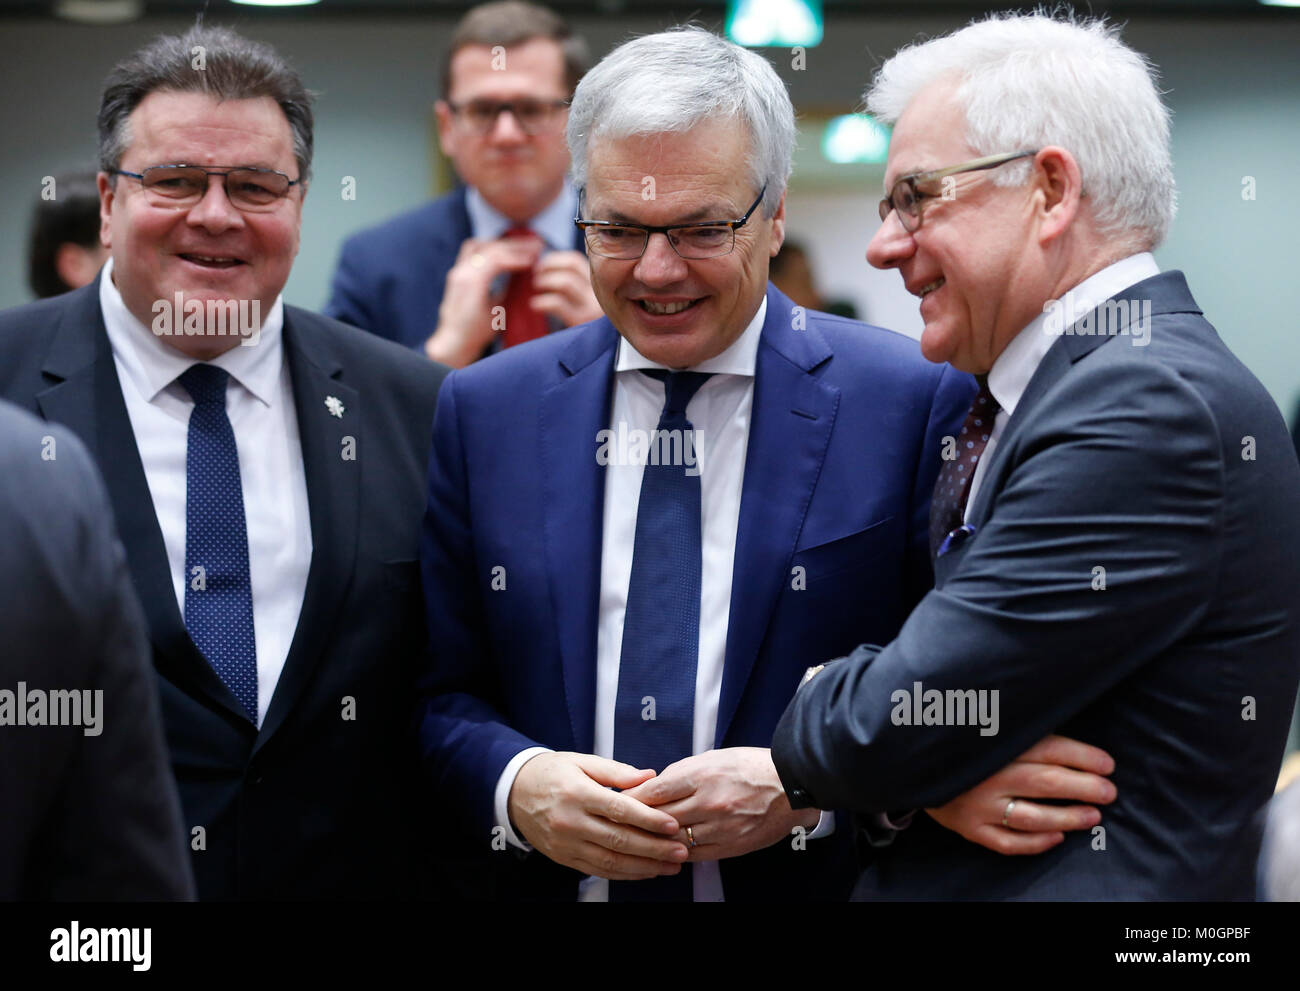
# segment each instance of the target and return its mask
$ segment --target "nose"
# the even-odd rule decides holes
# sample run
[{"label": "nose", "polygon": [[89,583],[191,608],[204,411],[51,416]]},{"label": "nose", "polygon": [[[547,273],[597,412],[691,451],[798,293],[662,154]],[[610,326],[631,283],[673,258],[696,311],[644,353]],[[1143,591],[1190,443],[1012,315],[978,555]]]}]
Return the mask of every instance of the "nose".
[{"label": "nose", "polygon": [[866,254],[866,259],[874,268],[885,269],[895,267],[914,253],[916,245],[913,236],[904,229],[896,211],[891,211],[887,216],[869,243]]},{"label": "nose", "polygon": [[490,136],[493,142],[497,144],[517,144],[525,142],[529,137],[523,129],[513,111],[508,108],[503,108],[498,113],[492,125]]},{"label": "nose", "polygon": [[684,279],[688,273],[685,260],[680,257],[668,241],[667,234],[657,233],[650,235],[644,251],[633,271],[634,277],[643,284],[653,286],[662,286]]},{"label": "nose", "polygon": [[209,233],[218,234],[228,229],[242,226],[244,222],[242,213],[233,206],[226,194],[224,176],[208,176],[209,182],[208,187],[200,201],[190,208],[187,217],[189,224],[204,227]]}]

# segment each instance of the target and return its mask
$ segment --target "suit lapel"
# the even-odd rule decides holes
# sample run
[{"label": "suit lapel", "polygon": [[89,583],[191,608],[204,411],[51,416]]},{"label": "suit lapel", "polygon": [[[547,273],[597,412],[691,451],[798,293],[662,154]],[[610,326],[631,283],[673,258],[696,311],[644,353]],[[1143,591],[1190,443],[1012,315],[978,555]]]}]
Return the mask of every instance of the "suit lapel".
[{"label": "suit lapel", "polygon": [[[360,518],[360,458],[365,457],[366,439],[363,435],[363,401],[359,392],[342,381],[343,365],[328,353],[328,339],[311,336],[310,314],[286,305],[283,331],[304,466],[313,546],[303,603],[291,645],[255,746],[255,753],[284,721],[326,650],[342,599],[354,569]],[[333,416],[326,402],[331,397],[341,402],[343,416]],[[345,460],[345,438],[351,437],[356,458]]]},{"label": "suit lapel", "polygon": [[604,318],[588,331],[576,336],[559,358],[563,378],[542,396],[539,412],[539,447],[542,470],[544,540],[551,601],[562,657],[566,699],[575,750],[589,753],[594,745],[594,724],[598,614],[605,474],[595,458],[598,431],[608,428],[618,334]]},{"label": "suit lapel", "polygon": [[791,301],[769,286],[767,311],[757,355],[753,402],[735,552],[726,651],[714,746],[721,746],[758,655],[779,594],[790,577],[790,564],[822,466],[838,408],[839,392],[810,373],[832,356],[824,339],[812,328],[794,329]]},{"label": "suit lapel", "polygon": [[242,706],[195,647],[186,630],[175,593],[166,550],[125,403],[99,305],[99,280],[70,297],[41,371],[53,383],[35,397],[44,418],[68,426],[87,444],[104,478],[134,584],[148,622],[157,669],[175,685],[193,687],[235,715],[245,718]]},{"label": "suit lapel", "polygon": [[[1035,408],[1074,364],[1110,340],[1116,335],[1071,332],[1084,320],[1082,315],[1049,349],[1033,375],[998,441],[968,516],[969,521],[978,530],[987,521],[994,495],[1001,490],[1011,466],[1010,459],[1016,436]],[[1147,301],[1151,304],[1150,315],[1177,313],[1200,313],[1181,271],[1171,270],[1136,283],[1111,299],[1127,301],[1130,305],[1115,311],[1115,331],[1123,329],[1134,312],[1140,312],[1136,304]],[[1106,326],[1097,307],[1090,313],[1091,327]],[[1124,337],[1125,347],[1130,338]]]}]

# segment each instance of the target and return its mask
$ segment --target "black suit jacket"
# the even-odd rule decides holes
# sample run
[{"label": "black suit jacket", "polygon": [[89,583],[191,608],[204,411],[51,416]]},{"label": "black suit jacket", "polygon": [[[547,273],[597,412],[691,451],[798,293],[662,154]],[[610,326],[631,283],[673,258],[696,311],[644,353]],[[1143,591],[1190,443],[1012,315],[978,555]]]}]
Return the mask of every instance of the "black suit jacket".
[{"label": "black suit jacket", "polygon": [[[414,668],[427,640],[416,563],[434,406],[444,369],[383,340],[295,307],[285,306],[283,344],[292,380],[308,494],[313,552],[298,628],[260,731],[193,644],[185,628],[99,307],[97,279],[90,287],[0,314],[0,395],[70,428],[86,443],[104,475],[134,583],[148,621],[167,737],[188,832],[203,826],[202,847],[191,856],[201,899],[371,897],[419,893],[429,879],[415,834],[413,748],[408,739]],[[324,404],[329,395],[343,402],[344,416],[334,417]],[[346,438],[353,438],[354,459],[344,458]],[[352,720],[344,718],[348,698],[354,701]]]},{"label": "black suit jacket", "polygon": [[[1300,469],[1279,410],[1259,382],[1230,352],[1198,309],[1180,272],[1167,272],[1132,286],[1117,297],[1120,337],[1068,333],[1048,350],[999,439],[966,518],[975,534],[935,562],[936,584],[888,647],[867,646],[828,666],[799,691],[777,729],[772,755],[785,783],[805,791],[813,803],[868,811],[936,807],[989,776],[1052,731],[1102,747],[1115,758],[1116,802],[1102,808],[1102,832],[1080,831],[1038,857],[1005,857],[960,839],[922,814],[862,876],[856,898],[1251,900],[1260,836],[1256,813],[1272,794],[1300,678],[1300,534],[1294,522],[1300,499]],[[915,725],[916,684],[924,692],[999,692],[998,731],[986,735],[954,705],[938,724]],[[1146,322],[1145,335],[1131,333],[1138,318]]]},{"label": "black suit jacket", "polygon": [[[120,900],[192,898],[194,893],[175,788],[168,767],[143,618],[131,588],[121,545],[105,520],[110,514],[104,489],[84,448],[67,431],[45,424],[7,403],[0,403],[0,510],[5,522],[0,558],[0,691],[11,694],[0,733],[0,899]],[[15,725],[19,711],[46,720],[53,714],[29,708],[28,693],[77,692],[76,725]]]}]

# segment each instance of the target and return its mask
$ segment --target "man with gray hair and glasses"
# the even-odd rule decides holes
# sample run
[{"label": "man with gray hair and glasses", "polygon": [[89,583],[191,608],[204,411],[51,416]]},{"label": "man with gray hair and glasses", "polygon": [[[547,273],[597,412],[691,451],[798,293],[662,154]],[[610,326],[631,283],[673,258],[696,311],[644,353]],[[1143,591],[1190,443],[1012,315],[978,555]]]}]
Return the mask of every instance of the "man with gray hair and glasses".
[{"label": "man with gray hair and glasses", "polygon": [[[929,500],[941,462],[942,439],[955,433],[975,388],[968,376],[923,360],[914,341],[895,333],[800,308],[767,283],[769,260],[781,247],[795,127],[793,110],[781,80],[765,59],[696,27],[636,38],[613,51],[578,85],[567,133],[595,291],[606,317],[453,372],[440,396],[421,556],[433,654],[422,688],[421,746],[430,781],[465,832],[464,852],[496,861],[500,897],[629,901],[843,899],[854,875],[853,829],[832,812],[791,809],[766,748],[805,667],[865,639],[886,642],[930,585]],[[1068,800],[1107,801],[1106,755],[1056,738],[1001,774],[1037,790],[1054,762],[1080,766],[1050,794]],[[1033,825],[1041,845],[1095,821],[1096,809],[1079,805]],[[981,784],[951,816],[972,834],[992,823]]]},{"label": "man with gray hair and glasses", "polygon": [[[826,666],[799,690],[777,732],[772,751],[793,806],[845,806],[863,813],[944,803],[1048,732],[1065,733],[1104,748],[1114,757],[1117,798],[1093,831],[1074,833],[1039,858],[999,860],[922,817],[866,870],[854,895],[861,898],[1250,900],[1259,845],[1257,813],[1273,791],[1300,676],[1300,534],[1295,526],[1300,470],[1280,413],[1263,387],[1223,344],[1177,271],[1160,272],[1151,254],[1168,230],[1176,204],[1167,119],[1150,65],[1102,21],[996,14],[956,33],[905,49],[884,64],[867,96],[869,110],[893,127],[879,229],[867,252],[873,266],[896,269],[920,302],[923,354],[975,375],[982,386],[964,424],[958,457],[941,471],[931,512],[936,584],[888,646],[867,645]],[[997,704],[998,732],[928,716],[932,694]],[[1002,820],[1020,829],[1031,797],[1012,792]]]},{"label": "man with gray hair and glasses", "polygon": [[0,395],[72,430],[89,447],[103,475],[150,632],[164,724],[199,895],[203,899],[373,898],[419,894],[425,845],[417,842],[413,759],[405,732],[415,663],[425,644],[415,556],[435,398],[444,369],[392,343],[285,303],[281,296],[296,253],[313,149],[311,98],[296,72],[271,48],[224,29],[197,26],[182,36],[161,36],[113,68],[99,110],[101,239],[112,253],[96,281],[85,288],[0,315]]}]

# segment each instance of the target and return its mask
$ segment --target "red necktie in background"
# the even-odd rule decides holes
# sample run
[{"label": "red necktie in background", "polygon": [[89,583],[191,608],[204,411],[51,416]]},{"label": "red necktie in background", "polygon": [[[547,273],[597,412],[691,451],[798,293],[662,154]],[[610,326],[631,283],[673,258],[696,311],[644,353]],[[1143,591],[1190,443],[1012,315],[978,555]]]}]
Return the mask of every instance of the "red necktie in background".
[{"label": "red necktie in background", "polygon": [[[534,292],[532,272],[530,268],[510,274],[504,301],[505,311],[505,324],[503,347],[509,347],[544,336],[549,331],[546,314],[532,308],[529,304]],[[536,237],[527,227],[516,227],[507,231],[504,237]]]}]

